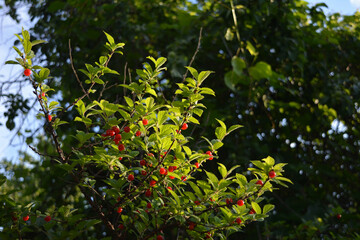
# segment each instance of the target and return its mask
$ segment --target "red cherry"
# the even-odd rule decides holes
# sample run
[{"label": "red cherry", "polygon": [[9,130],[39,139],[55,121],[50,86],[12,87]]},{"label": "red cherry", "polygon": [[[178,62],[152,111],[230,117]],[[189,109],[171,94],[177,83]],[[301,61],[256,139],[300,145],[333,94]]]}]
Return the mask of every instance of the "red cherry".
[{"label": "red cherry", "polygon": [[195,228],[196,224],[192,222],[190,222],[189,225],[189,230],[193,230]]},{"label": "red cherry", "polygon": [[42,92],[41,95],[43,97],[45,97],[45,92]]},{"label": "red cherry", "polygon": [[145,166],[146,165],[146,161],[145,160],[141,160],[140,163],[141,166]]},{"label": "red cherry", "polygon": [[12,216],[12,219],[15,223],[18,219],[18,218],[14,216]]},{"label": "red cherry", "polygon": [[228,205],[232,203],[233,201],[233,199],[229,198],[226,199],[226,204]]},{"label": "red cherry", "polygon": [[195,164],[196,169],[197,168],[199,168],[199,163],[197,161]]},{"label": "red cherry", "polygon": [[147,204],[147,208],[149,209],[152,208],[152,205],[149,201]]},{"label": "red cherry", "polygon": [[118,126],[113,126],[112,129],[115,133],[115,134],[119,134],[120,132],[120,130]]},{"label": "red cherry", "polygon": [[122,136],[120,134],[116,134],[114,138],[114,141],[121,141],[122,140]]},{"label": "red cherry", "polygon": [[170,186],[166,187],[170,190],[172,190],[172,188]]},{"label": "red cherry", "polygon": [[170,179],[175,179],[175,177],[173,176],[169,176]]},{"label": "red cherry", "polygon": [[240,199],[237,201],[237,205],[239,206],[243,206],[244,205],[244,201]]},{"label": "red cherry", "polygon": [[124,157],[119,157],[120,162],[123,158]]},{"label": "red cherry", "polygon": [[123,208],[119,207],[117,210],[118,213],[121,213],[123,210]]},{"label": "red cherry", "polygon": [[197,205],[200,205],[200,201],[197,200],[193,202]]},{"label": "red cherry", "polygon": [[24,72],[25,77],[26,76],[30,76],[31,74],[31,70],[29,69],[25,69]]},{"label": "red cherry", "polygon": [[117,227],[121,230],[125,229],[124,228],[124,225],[122,224],[121,224]]},{"label": "red cherry", "polygon": [[173,166],[173,169],[176,170],[177,168],[177,166]]},{"label": "red cherry", "polygon": [[162,235],[158,235],[157,238],[157,240],[164,240],[164,237]]},{"label": "red cherry", "polygon": [[166,173],[166,169],[162,167],[162,169],[161,167],[159,171],[161,175],[165,175]]},{"label": "red cherry", "polygon": [[48,115],[48,121],[51,122],[52,120],[52,115]]},{"label": "red cherry", "polygon": [[23,217],[23,221],[28,221],[29,220],[29,216],[28,215]]},{"label": "red cherry", "polygon": [[43,219],[47,222],[50,222],[51,220],[51,216],[47,216]]},{"label": "red cherry", "polygon": [[249,212],[249,214],[255,214],[254,208],[253,210],[252,208]]},{"label": "red cherry", "polygon": [[129,181],[133,181],[134,179],[134,175],[133,174],[129,174],[128,179]]},{"label": "red cherry", "polygon": [[209,155],[208,161],[209,160],[213,160],[213,155],[211,151],[207,151],[206,154]]},{"label": "red cherry", "polygon": [[144,126],[148,124],[148,119],[143,119],[142,122]]},{"label": "red cherry", "polygon": [[141,175],[146,176],[147,172],[144,170],[142,170],[141,173]]},{"label": "red cherry", "polygon": [[212,198],[210,198],[210,201],[212,202],[216,201]]},{"label": "red cherry", "polygon": [[271,178],[271,179],[275,177],[276,175],[275,171],[273,170],[272,169],[269,173],[269,178]]},{"label": "red cherry", "polygon": [[154,157],[154,155],[155,154],[151,153],[146,154],[151,157]]},{"label": "red cherry", "polygon": [[241,222],[242,222],[240,218],[237,218],[236,220],[237,224],[241,224]]},{"label": "red cherry", "polygon": [[337,214],[336,216],[338,220],[340,220],[342,216],[341,214]]},{"label": "red cherry", "polygon": [[255,183],[258,185],[262,186],[263,185],[263,181],[261,180],[259,180]]},{"label": "red cherry", "polygon": [[147,197],[150,197],[151,195],[152,194],[150,189],[147,189],[145,193],[146,198]]},{"label": "red cherry", "polygon": [[174,171],[174,167],[173,166],[169,166],[168,169],[169,172],[173,172]]},{"label": "red cherry", "polygon": [[186,123],[185,123],[181,126],[181,130],[186,130],[188,128],[188,124]]},{"label": "red cherry", "polygon": [[151,180],[150,182],[150,186],[153,187],[155,186],[156,182],[155,180]]},{"label": "red cherry", "polygon": [[181,180],[185,182],[186,180],[187,182],[187,179],[184,175],[183,177],[182,175]]},{"label": "red cherry", "polygon": [[123,144],[119,144],[118,147],[119,151],[121,151],[125,150],[125,146]]},{"label": "red cherry", "polygon": [[129,126],[125,126],[124,128],[124,132],[129,133],[131,129],[130,128]]},{"label": "red cherry", "polygon": [[139,131],[136,131],[135,135],[138,137],[141,136],[141,131],[137,130]]},{"label": "red cherry", "polygon": [[210,239],[211,237],[211,233],[209,232],[207,233],[206,234],[206,239]]},{"label": "red cherry", "polygon": [[106,131],[106,134],[109,136],[114,136],[115,135],[115,131],[114,131],[110,129]]},{"label": "red cherry", "polygon": [[176,130],[176,131],[179,135],[181,132],[181,130]]}]

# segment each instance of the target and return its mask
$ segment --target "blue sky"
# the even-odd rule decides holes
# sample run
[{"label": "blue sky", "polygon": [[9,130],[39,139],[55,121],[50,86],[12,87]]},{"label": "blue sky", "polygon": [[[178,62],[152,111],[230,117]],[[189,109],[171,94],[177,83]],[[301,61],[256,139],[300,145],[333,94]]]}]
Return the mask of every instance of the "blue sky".
[{"label": "blue sky", "polygon": [[[16,38],[13,33],[20,33],[22,26],[28,30],[32,25],[26,13],[27,8],[24,6],[20,9],[21,17],[21,22],[19,23],[14,22],[11,18],[5,15],[6,9],[0,9],[0,81],[4,81],[6,79],[16,79],[21,77],[22,71],[20,67],[12,65],[8,66],[4,66],[4,61],[15,58],[15,53],[11,49],[12,44]],[[21,144],[21,140],[15,137],[14,140],[15,146],[9,146],[9,141],[16,133],[16,131],[8,131],[6,127],[3,124],[0,128],[0,159],[6,157],[15,160],[17,154],[16,154],[19,149],[24,150],[29,150],[25,144]],[[328,9],[324,9],[326,13],[340,12],[342,14],[349,15],[354,13],[358,9],[360,9],[360,0],[325,0],[321,1],[317,0],[307,0],[312,5],[322,2],[326,3],[328,5]],[[34,127],[34,113],[22,124],[25,126],[34,129],[42,124],[38,121]],[[3,114],[5,109],[4,104],[0,98],[0,123],[5,124]],[[23,88],[21,92],[24,96],[31,96],[31,88]],[[0,5],[4,6],[4,0],[0,0]]]}]

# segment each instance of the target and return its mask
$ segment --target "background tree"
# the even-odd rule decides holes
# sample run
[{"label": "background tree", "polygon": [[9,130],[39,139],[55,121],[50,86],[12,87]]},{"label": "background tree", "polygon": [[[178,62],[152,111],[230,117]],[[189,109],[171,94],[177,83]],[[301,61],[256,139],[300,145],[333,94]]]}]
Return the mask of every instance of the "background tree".
[{"label": "background tree", "polygon": [[[209,135],[217,124],[210,119],[218,118],[229,124],[243,123],[244,128],[225,141],[225,146],[220,152],[226,165],[241,164],[245,171],[249,159],[255,159],[270,155],[282,162],[289,162],[289,175],[295,184],[286,191],[274,194],[277,207],[274,216],[262,223],[254,224],[239,236],[247,237],[260,236],[295,239],[302,237],[322,238],[335,236],[353,239],[359,226],[359,188],[357,182],[359,178],[359,163],[358,138],[359,108],[358,59],[355,49],[359,48],[359,14],[348,16],[333,15],[326,17],[318,4],[310,9],[306,2],[298,0],[274,1],[169,1],[137,1],[8,1],[9,12],[16,19],[16,6],[25,2],[31,5],[29,13],[37,22],[32,32],[38,37],[50,41],[40,49],[54,77],[51,87],[62,92],[61,104],[72,102],[74,96],[82,91],[77,85],[69,63],[68,38],[72,41],[74,65],[81,68],[85,62],[93,62],[100,54],[102,36],[100,31],[105,30],[127,44],[128,69],[137,69],[137,64],[150,54],[156,57],[164,56],[168,58],[168,72],[163,79],[178,78],[181,82],[181,77],[196,47],[199,29],[203,27],[201,47],[194,63],[195,68],[215,70],[214,80],[207,82],[208,86],[216,90],[216,97],[205,102],[208,107],[203,116],[204,120],[209,120],[204,127],[191,129],[193,136]],[[44,184],[45,191],[54,192],[54,196],[46,196],[54,201],[60,201],[60,196],[67,184],[59,178],[55,187]],[[169,99],[174,85],[165,80],[160,84],[165,98]],[[50,154],[55,150],[45,141],[40,139],[35,141],[39,149]],[[105,98],[117,99],[123,94],[115,91]],[[63,137],[69,142],[74,141],[65,130]],[[114,59],[113,66],[125,63],[120,59]],[[56,180],[57,176],[46,175]],[[67,82],[56,81],[60,78]],[[32,164],[41,164],[32,160]]]}]

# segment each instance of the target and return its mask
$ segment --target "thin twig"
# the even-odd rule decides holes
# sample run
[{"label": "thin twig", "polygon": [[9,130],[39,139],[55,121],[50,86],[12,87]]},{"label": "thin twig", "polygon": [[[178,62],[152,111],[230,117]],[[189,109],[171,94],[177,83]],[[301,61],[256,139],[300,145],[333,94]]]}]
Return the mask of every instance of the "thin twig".
[{"label": "thin twig", "polygon": [[89,99],[90,100],[91,100],[88,94],[84,88],[80,80],[74,67],[72,55],[71,45],[71,41],[69,38],[69,53],[71,66],[75,76],[84,94],[86,94]]},{"label": "thin twig", "polygon": [[[195,59],[197,54],[199,51],[201,45],[202,33],[203,28],[201,27],[200,29],[198,42],[196,50],[193,55],[188,67],[191,67],[193,62],[194,62]],[[183,78],[182,82],[185,82],[186,77],[189,71],[188,68],[183,76]]]}]

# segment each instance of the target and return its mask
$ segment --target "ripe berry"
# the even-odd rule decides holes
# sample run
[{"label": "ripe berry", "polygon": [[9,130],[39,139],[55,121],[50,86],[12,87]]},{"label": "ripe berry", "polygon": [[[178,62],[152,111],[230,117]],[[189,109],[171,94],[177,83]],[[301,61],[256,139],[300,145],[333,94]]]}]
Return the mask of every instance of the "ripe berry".
[{"label": "ripe berry", "polygon": [[120,130],[118,126],[113,126],[112,129],[115,133],[115,134],[119,134],[120,132]]},{"label": "ripe berry", "polygon": [[141,160],[140,163],[141,166],[145,166],[146,165],[146,161],[145,160]]},{"label": "ripe berry", "polygon": [[142,170],[141,173],[141,175],[146,176],[147,172],[144,170]]},{"label": "ripe berry", "polygon": [[195,228],[196,224],[192,222],[190,222],[189,225],[189,230],[193,230]]},{"label": "ripe berry", "polygon": [[276,175],[275,171],[273,170],[272,169],[269,173],[269,178],[271,178],[271,179],[275,177]]},{"label": "ripe berry", "polygon": [[166,169],[162,167],[162,169],[161,167],[159,171],[161,175],[165,175],[167,171]]},{"label": "ripe berry", "polygon": [[124,157],[119,157],[120,162],[123,158]]},{"label": "ripe berry", "polygon": [[262,186],[263,185],[263,181],[261,180],[259,180],[255,183],[258,185]]},{"label": "ripe berry", "polygon": [[172,188],[170,186],[166,187],[170,190],[172,190]]},{"label": "ripe berry", "polygon": [[139,131],[136,131],[135,135],[138,137],[141,136],[141,131],[137,130]]},{"label": "ripe berry", "polygon": [[211,237],[211,233],[209,232],[207,233],[206,234],[206,239],[210,239]]},{"label": "ripe berry", "polygon": [[342,216],[341,214],[337,214],[336,216],[338,220],[340,220]]},{"label": "ripe berry", "polygon": [[124,128],[124,132],[129,133],[131,129],[130,128],[129,126],[125,126]]},{"label": "ripe berry", "polygon": [[28,215],[23,217],[23,221],[28,221],[29,220],[29,216]]},{"label": "ripe berry", "polygon": [[197,161],[195,164],[196,169],[197,168],[199,168],[199,163]]},{"label": "ripe berry", "polygon": [[147,197],[150,197],[151,195],[151,190],[149,189],[147,189],[145,193],[146,198]]},{"label": "ripe berry", "polygon": [[154,157],[154,155],[155,154],[151,153],[146,154],[151,157]]},{"label": "ripe berry", "polygon": [[176,177],[172,176],[169,176],[170,179],[174,179]]},{"label": "ripe berry", "polygon": [[156,182],[155,180],[151,180],[150,182],[150,186],[153,187],[155,186]]},{"label": "ripe berry", "polygon": [[129,174],[128,179],[129,181],[133,181],[134,179],[134,175],[133,174]]},{"label": "ripe berry", "polygon": [[187,179],[184,175],[183,177],[182,175],[181,180],[185,182]]},{"label": "ripe berry", "polygon": [[148,119],[143,119],[142,122],[144,126],[148,124]]},{"label": "ripe berry", "polygon": [[121,213],[123,210],[120,206],[117,210],[118,213]]},{"label": "ripe berry", "polygon": [[122,140],[122,136],[120,134],[116,134],[114,138],[114,141],[121,141]]},{"label": "ripe berry", "polygon": [[244,201],[240,199],[237,201],[237,205],[239,206],[243,206],[244,205]]},{"label": "ripe berry", "polygon": [[106,131],[106,135],[109,136],[114,136],[115,135],[115,131],[114,131],[110,129]]},{"label": "ripe berry", "polygon": [[242,222],[240,218],[237,218],[236,220],[237,224],[241,224],[241,222]]},{"label": "ripe berry", "polygon": [[157,238],[157,240],[164,240],[164,237],[162,235],[158,235]]},{"label": "ripe berry", "polygon": [[50,115],[48,115],[48,121],[51,122],[52,120],[52,116]]},{"label": "ripe berry", "polygon": [[51,216],[47,216],[43,219],[47,222],[50,222],[51,220]]},{"label": "ripe berry", "polygon": [[24,72],[25,77],[26,76],[30,76],[31,74],[31,70],[29,69],[25,69]]},{"label": "ripe berry", "polygon": [[152,205],[149,201],[147,204],[147,208],[149,209],[152,208]]},{"label": "ripe berry", "polygon": [[229,198],[226,199],[226,204],[228,205],[232,203],[233,201],[233,199]]},{"label": "ripe berry", "polygon": [[15,223],[18,219],[18,218],[14,216],[12,216],[12,219]]},{"label": "ripe berry", "polygon": [[118,147],[119,151],[121,151],[125,150],[125,146],[123,144],[119,144]]},{"label": "ripe berry", "polygon": [[173,166],[169,166],[168,169],[169,172],[173,172],[174,171],[174,167]]},{"label": "ripe berry", "polygon": [[254,208],[253,210],[252,208],[249,212],[249,214],[255,214]]},{"label": "ripe berry", "polygon": [[124,225],[122,224],[121,224],[117,227],[121,230],[125,229],[124,228]]},{"label": "ripe berry", "polygon": [[206,154],[209,155],[208,161],[209,160],[213,160],[213,155],[211,151],[207,151]]},{"label": "ripe berry", "polygon": [[197,200],[193,202],[197,205],[200,205],[200,201]]},{"label": "ripe berry", "polygon": [[186,130],[188,128],[188,124],[186,123],[185,123],[181,126],[181,130]]}]

